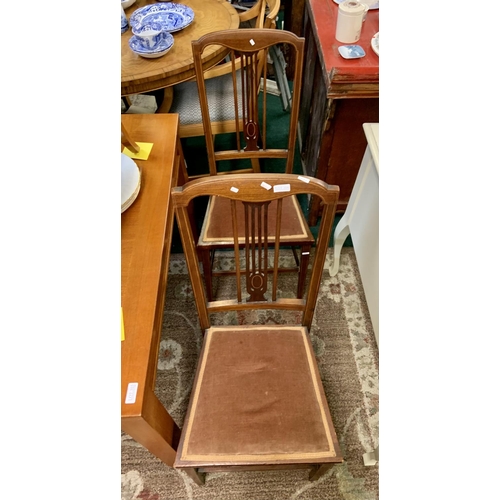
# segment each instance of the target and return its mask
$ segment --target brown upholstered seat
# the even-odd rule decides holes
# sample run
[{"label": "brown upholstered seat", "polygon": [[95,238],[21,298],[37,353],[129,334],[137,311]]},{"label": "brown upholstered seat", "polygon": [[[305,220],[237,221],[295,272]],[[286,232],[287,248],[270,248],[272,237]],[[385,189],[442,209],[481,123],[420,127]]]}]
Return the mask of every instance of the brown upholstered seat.
[{"label": "brown upholstered seat", "polygon": [[[207,216],[205,217],[198,244],[211,246],[215,244],[222,246],[233,246],[233,239],[232,224],[228,217],[231,212],[230,200],[225,198],[216,197],[210,199],[207,211]],[[289,197],[284,199],[283,204],[284,204],[283,211],[289,215],[283,219],[281,239],[281,243],[314,243],[314,238],[303,216],[301,216],[301,209],[298,201],[296,197]],[[269,230],[268,235],[270,243],[274,243],[274,230],[276,222],[276,202],[272,202],[269,208]],[[238,203],[236,207],[237,218],[239,222],[238,226],[239,230],[239,239],[240,243],[244,243],[244,211],[243,204]]]},{"label": "brown upholstered seat", "polygon": [[214,327],[207,330],[200,362],[201,367],[193,389],[193,398],[195,402],[187,419],[188,423],[176,466],[204,467],[209,466],[223,466],[230,462],[234,466],[259,463],[268,464],[273,461],[334,463],[341,461],[337,441],[317,368],[311,343],[305,327],[284,326],[280,327],[248,326],[244,327]]},{"label": "brown upholstered seat", "polygon": [[[203,472],[226,470],[265,470],[275,468],[312,468],[310,479],[316,479],[336,463],[343,461],[309,336],[338,198],[338,187],[328,185],[318,179],[288,174],[269,174],[253,173],[197,179],[172,190],[172,198],[204,339],[187,414],[184,423],[174,466],[183,469],[199,484],[203,484]],[[235,274],[226,276],[234,281],[233,289],[237,299],[226,298],[210,301],[203,285],[188,208],[195,198],[207,195],[217,202],[227,203],[227,217],[232,223],[226,227],[233,242]],[[284,211],[302,194],[318,195],[323,203],[323,215],[313,254],[308,286],[304,298],[293,298],[293,289],[278,289],[278,264]],[[247,315],[265,309],[276,310],[278,324],[252,324]],[[275,241],[273,259],[268,254],[269,240]],[[226,314],[236,313],[231,321],[232,325],[228,327]],[[273,270],[270,274],[267,260],[273,260]],[[214,319],[221,314],[223,319],[214,324]],[[263,184],[272,187],[264,190]]]}]

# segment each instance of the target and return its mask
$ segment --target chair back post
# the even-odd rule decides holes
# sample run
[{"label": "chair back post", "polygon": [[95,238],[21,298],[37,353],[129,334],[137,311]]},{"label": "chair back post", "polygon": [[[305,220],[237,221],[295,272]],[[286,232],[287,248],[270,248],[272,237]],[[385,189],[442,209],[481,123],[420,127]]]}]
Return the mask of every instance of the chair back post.
[{"label": "chair back post", "polygon": [[288,149],[290,153],[287,162],[286,169],[286,173],[292,174],[293,168],[295,146],[297,135],[299,110],[301,93],[304,50],[304,42],[296,46],[295,59],[295,70],[293,82],[292,102],[291,111],[289,136]]},{"label": "chair back post", "polygon": [[192,286],[201,328],[203,332],[210,327],[210,323],[206,303],[204,288],[200,272],[194,237],[188,211],[188,205],[175,204],[176,196],[175,191],[183,188],[173,188],[172,192],[174,203],[174,208],[183,247],[186,262]]},{"label": "chair back post", "polygon": [[310,281],[305,310],[303,316],[302,325],[307,327],[310,330],[321,282],[321,277],[328,247],[328,245],[333,225],[339,192],[337,187],[336,198],[332,203],[324,204],[318,237],[316,245],[315,260],[323,264],[320,266],[314,265]]}]

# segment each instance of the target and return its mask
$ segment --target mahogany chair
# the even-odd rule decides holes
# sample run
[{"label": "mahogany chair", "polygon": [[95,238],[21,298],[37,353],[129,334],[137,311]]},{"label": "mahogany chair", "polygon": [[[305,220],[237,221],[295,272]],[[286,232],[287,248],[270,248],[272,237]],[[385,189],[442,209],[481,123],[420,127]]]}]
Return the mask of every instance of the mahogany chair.
[{"label": "mahogany chair", "polygon": [[[282,161],[282,171],[291,175],[293,167],[299,108],[304,40],[287,31],[272,29],[246,29],[221,31],[209,34],[192,43],[201,110],[208,154],[209,169],[212,176],[219,174],[218,163],[237,160],[251,163],[246,171],[260,172],[265,160]],[[207,86],[202,66],[201,55],[206,47],[214,44],[228,47],[233,65],[231,79],[232,111],[236,124],[234,150],[215,150],[214,142],[213,121],[206,90]],[[267,57],[272,47],[288,45],[288,49],[295,52],[295,73],[292,83],[294,89],[289,116],[288,139],[284,147],[267,147],[272,140],[272,131],[268,132],[267,82]],[[218,197],[209,200],[198,243],[199,256],[202,263],[208,299],[213,299],[213,277],[228,271],[213,271],[214,251],[232,247],[232,239],[229,201]],[[307,224],[298,199],[290,196],[285,201],[283,232],[280,241],[294,250],[295,266],[279,270],[286,272],[298,273],[297,288],[298,297],[302,297],[310,252],[314,238]],[[243,207],[240,203],[237,210],[237,219],[243,218]],[[236,68],[236,60],[241,60],[243,71]],[[270,234],[269,243],[274,245],[274,235]],[[261,79],[263,91],[259,94]],[[244,235],[239,234],[241,245]]]},{"label": "mahogany chair", "polygon": [[[236,132],[232,82],[233,63],[229,60],[203,72],[203,77],[206,81],[205,87],[212,120],[212,130],[214,134],[231,133]],[[176,85],[173,89],[173,96],[168,112],[179,114],[180,123],[179,130],[179,136],[183,138],[204,136],[204,131],[196,81],[193,80]],[[276,28],[276,20],[280,7],[280,0],[260,0],[250,9],[240,14],[240,29],[257,28],[272,29]],[[241,62],[238,57],[235,62],[236,70],[240,69]],[[240,120],[240,129],[243,124]]]},{"label": "mahogany chair", "polygon": [[[318,179],[290,174],[273,174],[251,173],[196,179],[172,190],[172,199],[204,339],[187,413],[184,421],[174,467],[184,470],[197,484],[204,484],[204,472],[301,468],[311,468],[309,479],[317,479],[335,464],[343,461],[309,335],[339,193],[338,187],[329,185]],[[270,255],[268,233],[273,231],[278,249],[285,208],[285,200],[302,193],[319,196],[324,206],[305,298],[284,298],[277,272],[278,251],[274,252],[274,271],[271,276],[267,271]],[[232,217],[233,245],[236,274],[225,278],[235,282],[232,289],[236,297],[209,302],[205,294],[187,208],[193,199],[206,195],[228,200]],[[287,313],[292,315],[282,324],[253,324],[247,316],[257,310],[268,310],[283,319]],[[236,310],[237,324],[227,326],[228,321],[214,319],[218,314]],[[244,228],[245,244],[240,256],[239,229],[240,221]],[[236,216],[237,204],[243,204],[245,216],[241,222]],[[271,217],[276,223],[271,230]]]}]

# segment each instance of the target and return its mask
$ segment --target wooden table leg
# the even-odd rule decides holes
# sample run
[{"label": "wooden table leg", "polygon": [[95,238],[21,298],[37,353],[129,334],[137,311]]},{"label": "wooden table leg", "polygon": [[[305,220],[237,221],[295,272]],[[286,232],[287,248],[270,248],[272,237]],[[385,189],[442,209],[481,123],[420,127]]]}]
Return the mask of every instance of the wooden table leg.
[{"label": "wooden table leg", "polygon": [[177,425],[160,402],[152,390],[145,394],[145,402],[143,406],[143,414],[139,416],[129,417],[122,417],[122,422],[121,426],[122,430],[128,434],[136,441],[142,445],[150,452],[169,466],[173,466],[180,437],[180,431]]}]

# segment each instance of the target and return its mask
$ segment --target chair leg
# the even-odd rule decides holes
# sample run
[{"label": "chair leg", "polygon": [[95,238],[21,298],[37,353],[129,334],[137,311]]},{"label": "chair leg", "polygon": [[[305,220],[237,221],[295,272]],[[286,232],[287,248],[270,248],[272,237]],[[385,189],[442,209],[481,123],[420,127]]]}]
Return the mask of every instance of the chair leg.
[{"label": "chair leg", "polygon": [[304,245],[301,249],[301,253],[299,270],[299,274],[297,292],[297,298],[301,298],[303,297],[306,280],[307,273],[309,260],[310,255],[311,245]]},{"label": "chair leg", "polygon": [[195,468],[185,468],[187,469],[182,469],[196,484],[201,486],[205,484],[205,474],[200,472]]},{"label": "chair leg", "polygon": [[202,263],[206,289],[207,297],[208,302],[213,300],[212,281],[212,265],[210,253],[209,249],[199,247],[199,253],[200,259]]},{"label": "chair leg", "polygon": [[313,467],[310,472],[309,476],[309,480],[311,481],[315,481],[321,477],[329,471],[334,465],[335,464],[324,464],[317,466],[313,466]]}]

